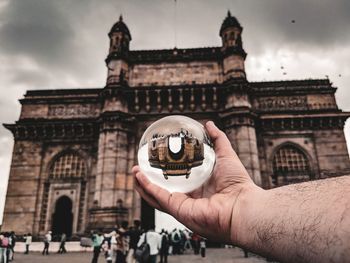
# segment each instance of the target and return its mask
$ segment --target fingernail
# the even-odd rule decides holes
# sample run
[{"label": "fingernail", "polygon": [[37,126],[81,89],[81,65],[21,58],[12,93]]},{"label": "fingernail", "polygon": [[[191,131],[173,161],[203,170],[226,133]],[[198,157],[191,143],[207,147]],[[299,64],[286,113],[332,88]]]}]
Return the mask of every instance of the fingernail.
[{"label": "fingernail", "polygon": [[214,121],[209,121],[208,120],[207,125],[212,127],[216,125],[212,122]]},{"label": "fingernail", "polygon": [[146,177],[140,172],[139,171],[136,175],[138,181],[142,183],[143,184],[147,182],[148,181]]}]

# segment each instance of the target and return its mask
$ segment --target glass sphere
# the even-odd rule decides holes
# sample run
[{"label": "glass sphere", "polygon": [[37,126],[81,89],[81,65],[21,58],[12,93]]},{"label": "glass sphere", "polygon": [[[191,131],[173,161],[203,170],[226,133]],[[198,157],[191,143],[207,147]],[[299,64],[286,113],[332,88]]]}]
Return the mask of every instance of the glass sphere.
[{"label": "glass sphere", "polygon": [[171,192],[180,192],[187,193],[196,189],[208,180],[212,173],[215,161],[215,154],[212,143],[202,124],[188,117],[176,115],[163,118],[155,122],[146,129],[140,141],[138,153],[138,162],[141,170],[151,182]]}]

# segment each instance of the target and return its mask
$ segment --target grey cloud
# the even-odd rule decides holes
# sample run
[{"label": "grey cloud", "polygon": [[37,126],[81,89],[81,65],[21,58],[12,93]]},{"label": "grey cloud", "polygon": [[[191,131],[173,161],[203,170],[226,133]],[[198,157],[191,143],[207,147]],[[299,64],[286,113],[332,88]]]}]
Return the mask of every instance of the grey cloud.
[{"label": "grey cloud", "polygon": [[29,54],[40,62],[52,63],[56,58],[62,57],[62,53],[66,53],[70,44],[69,41],[73,34],[72,28],[67,21],[64,15],[57,6],[56,1],[50,1],[28,0],[24,1],[16,0],[11,0],[6,8],[1,15],[3,24],[0,30],[0,36],[2,40],[1,48],[3,52],[7,52],[7,54],[24,55]]},{"label": "grey cloud", "polygon": [[[283,1],[279,0],[247,1],[239,0],[237,3],[238,16],[240,16],[249,38],[245,40],[248,46],[255,45],[256,49],[252,49],[252,52],[258,52],[271,47],[271,45],[277,47],[287,47],[297,49],[307,49],[314,48],[323,49],[349,44],[350,40],[350,33],[345,31],[350,23],[350,2],[346,0],[338,0],[334,1],[324,0],[311,0],[305,1],[301,0],[289,1],[285,0]],[[293,19],[296,23],[291,23]]]}]

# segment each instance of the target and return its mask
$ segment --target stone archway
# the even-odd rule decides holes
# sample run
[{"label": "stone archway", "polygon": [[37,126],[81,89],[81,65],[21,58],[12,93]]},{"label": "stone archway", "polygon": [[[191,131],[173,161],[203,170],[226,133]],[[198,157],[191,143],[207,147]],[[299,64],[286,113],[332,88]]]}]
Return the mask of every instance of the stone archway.
[{"label": "stone archway", "polygon": [[272,179],[275,186],[279,186],[296,183],[304,182],[313,179],[310,162],[306,154],[300,148],[295,145],[291,144],[283,144],[275,153],[273,159],[273,174]]},{"label": "stone archway", "polygon": [[57,200],[55,206],[55,210],[52,216],[52,229],[53,235],[59,235],[63,233],[65,233],[68,237],[72,235],[73,216],[72,209],[72,201],[69,197],[65,196],[63,196],[58,199]]}]

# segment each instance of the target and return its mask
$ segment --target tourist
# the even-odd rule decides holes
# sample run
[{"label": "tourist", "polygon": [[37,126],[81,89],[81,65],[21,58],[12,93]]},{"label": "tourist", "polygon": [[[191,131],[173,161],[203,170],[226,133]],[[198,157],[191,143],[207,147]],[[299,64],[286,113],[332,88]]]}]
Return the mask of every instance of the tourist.
[{"label": "tourist", "polygon": [[244,256],[246,258],[248,258],[248,250],[247,250],[243,248]]},{"label": "tourist", "polygon": [[24,254],[29,254],[29,248],[32,242],[32,237],[31,233],[28,233],[28,234],[24,236],[26,249]]},{"label": "tourist", "polygon": [[199,254],[200,245],[199,247],[200,236],[196,233],[195,232],[192,234],[191,241],[192,239],[194,254],[197,255]]},{"label": "tourist", "polygon": [[175,255],[180,254],[181,242],[181,235],[180,231],[176,228],[172,231],[171,236],[171,241],[173,248],[172,254]]},{"label": "tourist", "polygon": [[159,253],[160,255],[160,263],[167,263],[168,254],[169,248],[169,241],[168,232],[163,229],[162,230],[160,234],[161,236],[161,244]]},{"label": "tourist", "polygon": [[102,242],[101,248],[104,253],[105,258],[107,263],[112,263],[113,259],[111,243],[112,237],[113,232],[115,233],[115,231],[112,232],[112,233],[108,234],[104,234],[103,236],[104,238]]},{"label": "tourist", "polygon": [[350,257],[349,243],[350,237],[350,201],[349,197],[350,183],[350,176],[332,178],[285,186],[268,190],[264,190],[254,184],[248,173],[232,148],[230,142],[224,133],[217,128],[213,122],[208,122],[205,127],[214,144],[216,156],[216,161],[211,178],[201,187],[200,191],[194,191],[188,194],[182,193],[170,193],[164,189],[152,183],[143,175],[138,166],[132,168],[136,178],[136,188],[142,197],[151,205],[157,209],[168,213],[192,230],[210,239],[239,246],[257,254],[279,261],[287,262],[348,262]]},{"label": "tourist", "polygon": [[157,256],[159,252],[159,250],[161,246],[161,239],[160,235],[156,232],[154,231],[155,227],[154,225],[150,227],[149,230],[141,235],[139,241],[137,245],[139,248],[145,241],[149,244],[150,248],[150,258],[148,263],[156,263],[157,261]]},{"label": "tourist", "polygon": [[200,240],[200,248],[201,256],[203,259],[206,255],[205,253],[206,251],[206,243],[205,238],[202,237]]},{"label": "tourist", "polygon": [[110,234],[110,252],[112,259],[115,259],[116,258],[117,248],[117,236],[118,236],[116,231],[112,231]]},{"label": "tourist", "polygon": [[93,249],[93,254],[92,263],[96,263],[98,262],[98,258],[100,254],[101,248],[102,243],[103,239],[101,232],[96,232],[98,233],[92,232],[92,237],[91,237],[93,244],[92,243]]},{"label": "tourist", "polygon": [[134,220],[134,226],[131,227],[130,230],[125,233],[129,238],[129,249],[126,260],[127,262],[128,263],[135,263],[136,261],[134,257],[134,254],[137,247],[137,244],[139,240],[142,233],[141,226],[141,222],[138,220]]},{"label": "tourist", "polygon": [[184,245],[184,250],[192,250],[191,240],[191,236],[189,231],[186,228],[183,232],[185,240]]},{"label": "tourist", "polygon": [[9,248],[8,252],[9,256],[8,259],[9,261],[13,261],[14,259],[14,248],[16,244],[16,236],[14,231],[11,231],[9,237]]},{"label": "tourist", "polygon": [[116,259],[116,263],[125,263],[126,261],[126,255],[128,251],[129,247],[128,240],[126,234],[128,226],[128,222],[127,221],[123,221],[121,224],[121,227],[118,229],[117,234],[117,248]]},{"label": "tourist", "polygon": [[6,233],[0,233],[0,263],[7,263],[7,252],[9,244],[9,241]]},{"label": "tourist", "polygon": [[52,240],[52,234],[51,236],[52,232],[51,231],[47,231],[49,232],[45,235],[44,240],[44,248],[42,252],[42,255],[49,255],[49,247],[50,243]]},{"label": "tourist", "polygon": [[67,237],[65,233],[62,233],[60,242],[60,246],[58,252],[56,253],[67,253],[67,251],[65,247],[65,245]]}]

